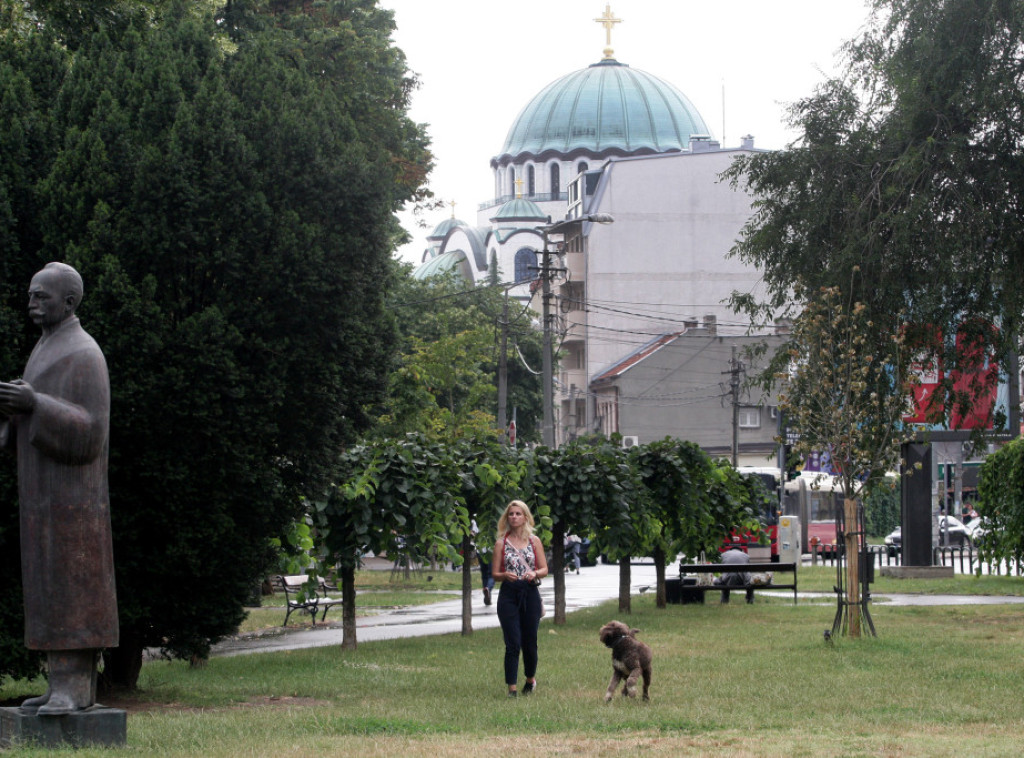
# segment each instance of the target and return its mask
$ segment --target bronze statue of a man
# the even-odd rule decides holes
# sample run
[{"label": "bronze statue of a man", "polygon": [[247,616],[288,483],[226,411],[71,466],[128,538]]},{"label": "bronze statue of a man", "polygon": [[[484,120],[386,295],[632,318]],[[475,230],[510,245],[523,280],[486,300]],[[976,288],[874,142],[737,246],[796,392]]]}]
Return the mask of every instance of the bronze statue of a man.
[{"label": "bronze statue of a man", "polygon": [[16,449],[20,508],[20,535],[25,614],[25,641],[27,648],[46,652],[50,686],[45,694],[23,702],[22,711],[57,716],[95,705],[97,656],[102,648],[118,646],[118,628],[107,477],[110,388],[105,358],[96,342],[83,330],[74,312],[83,295],[82,279],[74,268],[62,263],[50,263],[33,277],[29,290],[29,318],[43,330],[20,379],[0,385],[0,445]]}]

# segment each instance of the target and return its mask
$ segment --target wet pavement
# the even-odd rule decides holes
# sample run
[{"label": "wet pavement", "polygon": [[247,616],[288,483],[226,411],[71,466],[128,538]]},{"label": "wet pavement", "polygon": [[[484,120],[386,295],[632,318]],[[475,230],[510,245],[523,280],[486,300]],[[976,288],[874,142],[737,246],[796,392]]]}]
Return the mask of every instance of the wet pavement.
[{"label": "wet pavement", "polygon": [[[428,605],[400,608],[357,618],[357,642],[365,642],[419,636],[460,633],[462,629],[462,598],[457,598]],[[223,640],[212,648],[211,655],[228,656],[259,652],[269,652],[337,645],[342,644],[343,634],[340,626],[318,626]],[[619,566],[600,564],[582,568],[580,574],[570,573],[565,574],[567,613],[618,598]],[[871,597],[873,605],[928,606],[984,604],[1024,604],[1024,597],[1015,596],[912,595],[887,593]],[[495,604],[484,606],[478,573],[474,572],[472,628],[478,630],[499,626]],[[654,589],[656,567],[651,563],[638,563],[631,566],[631,593],[635,596]],[[549,577],[542,582],[541,592],[548,612],[541,625],[548,624],[553,610],[554,581]],[[340,619],[340,607],[328,614],[328,621]],[[799,597],[831,596],[831,593],[799,593]],[[779,590],[780,597],[792,598],[791,590]],[[376,568],[390,569],[390,563],[385,567],[377,563]],[[494,600],[496,604],[497,591],[495,587]]]}]

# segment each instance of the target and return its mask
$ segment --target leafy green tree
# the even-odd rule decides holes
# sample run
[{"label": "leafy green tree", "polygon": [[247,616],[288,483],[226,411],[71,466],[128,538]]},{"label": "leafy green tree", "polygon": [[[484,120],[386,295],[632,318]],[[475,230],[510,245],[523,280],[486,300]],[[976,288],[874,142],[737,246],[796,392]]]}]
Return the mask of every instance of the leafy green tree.
[{"label": "leafy green tree", "polygon": [[364,552],[395,554],[400,553],[435,554],[444,560],[460,564],[462,560],[454,545],[463,544],[470,531],[470,517],[461,497],[459,473],[461,460],[454,457],[449,446],[412,434],[401,440],[388,440],[349,449],[341,457],[340,484],[331,487],[325,500],[317,504],[313,516],[319,544],[323,546],[323,563],[336,569],[341,578],[343,605],[343,648],[353,649],[357,647],[355,612],[355,571]]},{"label": "leafy green tree", "polygon": [[[763,300],[740,294],[734,300],[755,318],[767,321],[793,314],[802,306],[791,298],[794,288],[807,292],[843,284],[850,301],[864,304],[873,315],[873,326],[864,334],[866,348],[880,355],[890,336],[908,325],[953,332],[968,315],[981,324],[999,324],[1001,329],[977,329],[978,348],[1002,357],[1015,338],[1024,304],[1024,216],[1019,205],[1024,183],[1024,99],[1019,52],[1024,44],[1024,5],[1006,0],[872,0],[873,13],[862,35],[845,46],[846,71],[791,107],[791,123],[801,134],[790,149],[741,157],[726,174],[753,194],[755,210],[733,254],[760,269],[768,292]],[[938,357],[949,372],[965,357],[949,339]],[[971,400],[959,395],[945,386],[945,412]]]},{"label": "leafy green tree", "polygon": [[[661,608],[666,607],[665,578],[666,563],[669,556],[674,557],[680,552],[693,557],[720,544],[723,537],[715,528],[718,520],[711,518],[711,504],[708,500],[709,484],[713,469],[712,461],[696,444],[670,438],[632,447],[632,461],[648,494],[648,507],[656,524],[652,547],[656,571],[656,605]],[[743,513],[737,524],[748,521],[747,514]]]},{"label": "leafy green tree", "polygon": [[901,524],[901,502],[900,485],[898,481],[889,486],[888,482],[883,486],[878,486],[869,492],[865,494],[864,500],[866,529],[869,535],[883,536],[888,534]]},{"label": "leafy green tree", "polygon": [[[87,285],[81,318],[106,352],[112,380],[110,481],[121,623],[121,647],[108,653],[104,674],[115,684],[134,686],[145,646],[161,647],[169,656],[202,657],[214,640],[235,630],[252,584],[275,559],[268,542],[302,514],[302,496],[325,491],[337,466],[337,452],[372,424],[366,409],[379,400],[394,344],[393,322],[384,309],[399,207],[417,195],[429,164],[425,135],[405,115],[411,84],[401,52],[391,46],[392,15],[369,2],[318,3],[315,15],[262,2],[232,3],[232,23],[219,26],[194,7],[177,1],[145,23],[86,36],[70,60],[39,31],[21,45],[21,55],[38,68],[64,61],[53,83],[32,84],[53,125],[36,181],[22,180],[5,161],[3,181],[30,185],[14,228],[46,230],[39,241],[21,234],[18,256],[28,271],[48,259],[63,259],[80,269]],[[22,79],[7,75],[1,81],[23,89]],[[6,112],[1,130],[14,129]]]},{"label": "leafy green tree", "polygon": [[550,509],[553,526],[551,541],[555,595],[554,624],[565,624],[564,557],[564,536],[568,533],[588,534],[592,536],[592,553],[607,553],[612,559],[620,562],[626,578],[620,577],[620,610],[629,611],[629,559],[642,523],[638,502],[639,482],[621,447],[604,440],[577,440],[558,448],[537,448],[534,452],[534,463],[527,487],[537,505]]},{"label": "leafy green tree", "polygon": [[[400,272],[398,283],[389,300],[389,311],[395,315],[402,338],[401,354],[389,378],[387,402],[375,412],[381,421],[374,435],[379,438],[420,431],[448,440],[479,437],[485,429],[494,427],[497,405],[499,332],[504,318],[503,288],[492,286],[474,286],[451,276],[422,281],[411,278],[407,268]],[[540,335],[532,328],[528,310],[520,307],[508,317],[509,340],[507,408],[518,408],[519,438],[524,441],[536,441],[542,409],[540,378],[524,366],[520,353],[535,365],[540,365]]]},{"label": "leafy green tree", "polygon": [[[492,549],[497,540],[495,528],[500,515],[509,502],[522,496],[521,486],[527,471],[530,453],[500,444],[491,434],[477,439],[464,439],[452,446],[453,460],[461,483],[460,500],[466,511],[469,519],[477,525],[477,534],[463,533],[461,553],[466,559],[462,565],[462,635],[472,634],[472,578],[474,543],[481,548],[484,555],[493,558]],[[542,534],[551,521],[546,507],[531,508]]]},{"label": "leafy green tree", "polygon": [[[884,483],[886,473],[897,468],[900,445],[913,438],[914,429],[902,421],[909,411],[910,358],[902,332],[891,334],[888,347],[868,344],[872,316],[864,304],[849,301],[837,288],[824,288],[807,299],[806,308],[794,324],[789,352],[791,370],[780,377],[779,407],[788,419],[789,431],[798,436],[791,449],[805,460],[815,451],[828,450],[838,473],[835,477],[843,493],[846,524],[855,525],[857,498]],[[846,546],[849,636],[859,637],[859,548],[854,529],[847,528]]]},{"label": "leafy green tree", "polygon": [[1005,562],[1019,566],[1024,559],[1024,440],[1017,438],[987,457],[981,468],[978,487],[979,500],[976,506],[980,516],[985,519],[986,532],[978,541],[980,560],[991,563]]}]

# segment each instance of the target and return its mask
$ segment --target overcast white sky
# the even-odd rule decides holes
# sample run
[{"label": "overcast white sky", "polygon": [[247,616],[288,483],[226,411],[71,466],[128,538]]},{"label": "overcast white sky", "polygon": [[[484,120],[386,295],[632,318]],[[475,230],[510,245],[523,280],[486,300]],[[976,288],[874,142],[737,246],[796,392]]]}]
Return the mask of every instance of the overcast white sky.
[{"label": "overcast white sky", "polygon": [[[436,164],[429,183],[438,199],[456,202],[455,216],[475,225],[477,205],[493,196],[493,180],[489,160],[501,151],[509,127],[525,104],[548,83],[600,60],[605,46],[605,28],[594,20],[605,12],[606,0],[380,0],[381,6],[394,10],[398,29],[392,37],[421,81],[409,114],[415,121],[428,124]],[[783,126],[785,105],[810,94],[826,72],[835,72],[840,44],[856,36],[869,15],[865,0],[619,0],[610,2],[612,14],[623,21],[613,27],[611,42],[617,60],[674,84],[690,99],[724,147],[738,146],[741,135],[753,134],[756,147],[782,148],[796,136]],[[401,219],[416,241],[399,251],[400,258],[418,263],[428,231],[451,214],[451,208],[423,216],[424,229],[408,212]]]}]

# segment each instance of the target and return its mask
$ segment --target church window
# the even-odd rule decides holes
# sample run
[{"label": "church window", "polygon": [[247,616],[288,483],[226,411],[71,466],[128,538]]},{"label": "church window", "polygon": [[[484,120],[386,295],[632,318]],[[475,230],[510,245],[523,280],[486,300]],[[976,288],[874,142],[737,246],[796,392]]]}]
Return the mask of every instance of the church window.
[{"label": "church window", "polygon": [[515,188],[516,190],[515,182],[516,180],[515,167],[510,165],[508,171],[508,194],[513,197],[515,196]]},{"label": "church window", "polygon": [[589,168],[588,163],[581,161],[578,165],[578,173],[582,173],[586,172]]},{"label": "church window", "polygon": [[550,187],[551,199],[555,200],[560,199],[560,170],[558,162],[550,164]]},{"label": "church window", "polygon": [[536,251],[530,248],[520,248],[516,253],[514,261],[515,275],[515,282],[529,281],[535,279],[537,275],[537,264]]},{"label": "church window", "polygon": [[532,197],[536,194],[535,173],[535,169],[533,165],[527,166],[527,196]]}]

